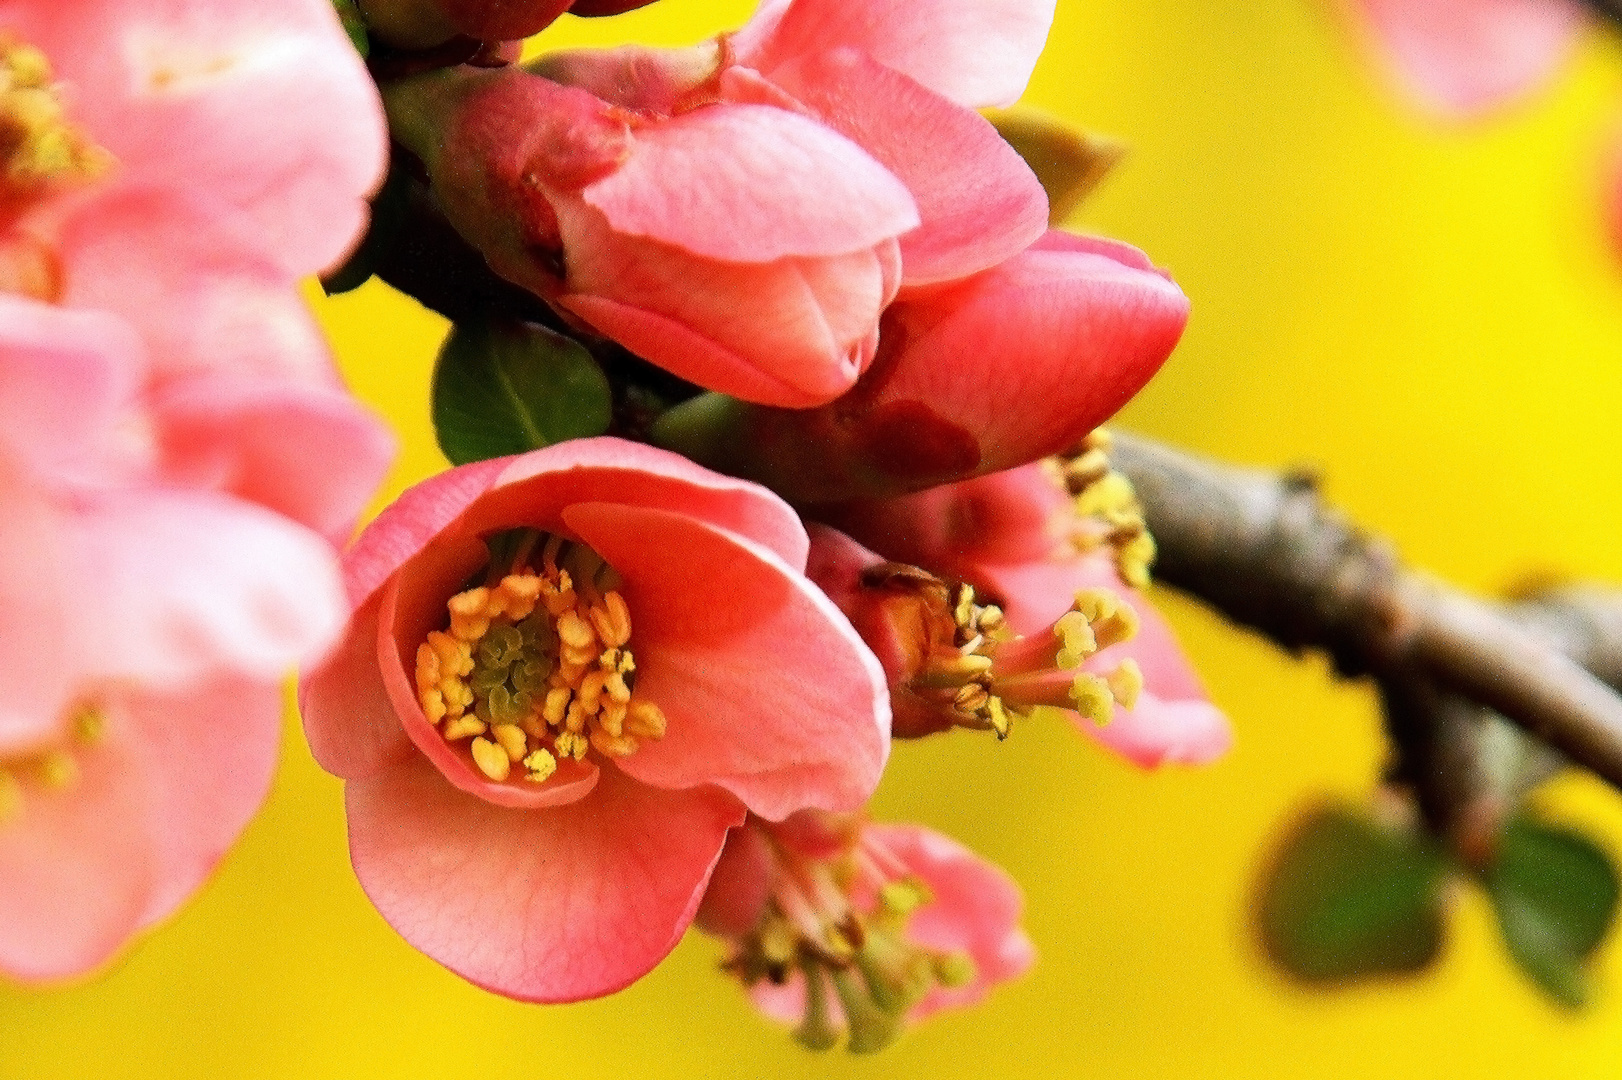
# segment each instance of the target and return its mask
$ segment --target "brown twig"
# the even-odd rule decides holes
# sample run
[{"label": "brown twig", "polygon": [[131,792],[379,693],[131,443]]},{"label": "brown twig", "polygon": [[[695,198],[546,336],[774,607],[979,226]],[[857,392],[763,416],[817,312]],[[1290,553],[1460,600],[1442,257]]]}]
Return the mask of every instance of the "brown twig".
[{"label": "brown twig", "polygon": [[1389,545],[1364,534],[1322,501],[1312,477],[1298,473],[1275,474],[1214,464],[1140,438],[1117,434],[1111,462],[1132,480],[1160,550],[1155,576],[1293,651],[1322,647],[1345,676],[1372,675],[1397,711],[1432,710],[1450,694],[1495,711],[1617,787],[1622,789],[1622,699],[1602,679],[1622,684],[1622,608],[1591,593],[1560,594],[1508,608],[1478,600],[1402,568]]}]

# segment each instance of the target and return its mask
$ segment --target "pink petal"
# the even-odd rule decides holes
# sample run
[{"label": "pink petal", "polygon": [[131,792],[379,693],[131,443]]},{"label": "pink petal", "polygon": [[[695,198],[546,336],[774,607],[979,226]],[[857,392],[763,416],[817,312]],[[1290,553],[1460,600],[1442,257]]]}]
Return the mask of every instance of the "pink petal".
[{"label": "pink petal", "polygon": [[629,775],[658,787],[681,788],[708,782],[727,788],[760,816],[776,820],[804,807],[839,810],[859,807],[874,791],[888,753],[888,692],[882,670],[842,615],[822,593],[770,551],[738,535],[683,515],[633,506],[580,503],[564,511],[565,522],[621,574],[632,617],[639,693],[660,706],[670,721],[666,735],[618,762]]},{"label": "pink petal", "polygon": [[1405,86],[1423,106],[1443,116],[1468,117],[1505,103],[1546,81],[1565,59],[1584,20],[1582,5],[1561,0],[1359,0],[1350,6],[1360,9]]},{"label": "pink petal", "polygon": [[352,859],[361,884],[384,918],[414,946],[479,986],[522,1000],[553,1002],[581,1000],[617,991],[647,973],[672,949],[690,923],[729,828],[742,823],[743,809],[730,797],[710,787],[676,792],[651,789],[607,769],[592,796],[570,805],[544,810],[514,810],[495,806],[450,786],[430,764],[417,757],[373,779],[349,782],[346,789]]},{"label": "pink petal", "polygon": [[698,109],[636,129],[633,152],[618,169],[582,190],[585,202],[601,211],[615,232],[659,241],[704,257],[733,263],[766,263],[788,256],[833,256],[862,251],[915,227],[920,219],[908,189],[861,148],[813,119],[769,106],[725,103]]},{"label": "pink petal", "polygon": [[725,847],[710,879],[701,904],[695,915],[694,925],[703,932],[726,939],[740,940],[753,931],[766,910],[776,869],[775,857],[764,830],[746,825],[729,831]]},{"label": "pink petal", "polygon": [[164,388],[153,404],[162,443],[165,474],[182,485],[224,491],[274,510],[340,544],[347,539],[357,518],[385,474],[394,454],[394,440],[387,427],[345,392],[294,385],[285,380],[221,375],[187,379]]},{"label": "pink petal", "polygon": [[62,227],[61,252],[66,268],[64,305],[110,311],[131,321],[147,344],[159,378],[224,371],[271,376],[323,387],[337,387],[336,377],[326,345],[285,270],[263,254],[241,220],[187,190],[123,185],[110,188],[78,208]]},{"label": "pink petal", "polygon": [[914,1022],[942,1009],[966,1007],[983,999],[995,985],[1023,974],[1035,960],[1035,949],[1019,925],[1024,902],[1018,885],[1002,870],[946,836],[918,826],[899,824],[869,825],[867,833],[890,850],[929,887],[933,900],[913,913],[906,934],[915,943],[940,952],[967,952],[975,962],[976,978],[967,985],[956,989],[936,987],[908,1015]]},{"label": "pink petal", "polygon": [[[881,399],[894,402],[918,401],[938,417],[972,426],[981,452],[980,473],[1018,466],[1068,447],[1119,409],[1160,367],[1180,337],[1188,315],[1188,300],[1166,277],[1092,251],[1057,251],[1038,247],[954,287],[892,305],[882,333],[900,335],[902,353],[887,370],[882,354],[874,371],[886,370]],[[1020,401],[1018,410],[988,407],[997,401]]]},{"label": "pink petal", "polygon": [[5,410],[5,423],[0,432],[0,454],[41,479],[106,480],[117,478],[119,459],[128,456],[117,442],[115,428],[132,406],[147,371],[141,343],[127,323],[108,313],[71,311],[17,297],[0,295],[0,400]]},{"label": "pink petal", "polygon": [[0,642],[0,677],[7,691],[0,698],[0,761],[14,753],[28,751],[55,737],[83,669],[82,647],[75,644],[77,626],[87,620],[76,611],[76,594],[80,592],[71,557],[61,541],[67,525],[63,509],[0,461],[0,503],[5,509],[5,526],[0,531]]},{"label": "pink petal", "polygon": [[350,618],[340,642],[320,665],[305,673],[299,684],[299,705],[305,734],[315,760],[328,772],[346,779],[361,779],[374,775],[412,753],[412,746],[396,713],[378,661],[379,615],[384,596],[375,592]]},{"label": "pink petal", "polygon": [[82,621],[77,648],[93,672],[108,678],[131,677],[153,686],[172,685],[227,670],[263,680],[278,680],[294,662],[317,657],[338,637],[346,609],[334,553],[317,535],[259,507],[218,495],[180,490],[153,489],[102,493],[75,514],[63,542],[72,566],[83,569],[82,587],[94,588],[96,619]]},{"label": "pink petal", "polygon": [[959,279],[991,267],[1023,251],[1046,232],[1048,213],[1047,195],[1032,171],[986,119],[856,50],[846,49],[800,58],[773,73],[773,79],[821,119],[862,147],[904,184],[917,203],[921,226],[900,239],[905,286]]},{"label": "pink petal", "polygon": [[172,695],[132,694],[120,702],[148,763],[144,776],[151,806],[154,882],[140,922],[144,928],[171,915],[212,873],[264,802],[275,770],[280,742],[282,695],[279,683],[225,678]]},{"label": "pink petal", "polygon": [[795,0],[790,4],[767,4],[733,40],[738,62],[772,76],[775,68],[795,59],[841,48],[855,48],[963,106],[972,108],[1012,104],[1023,92],[1046,41],[1054,14],[1055,0],[866,0],[862,4],[838,0]]},{"label": "pink petal", "polygon": [[29,981],[62,979],[87,972],[109,961],[139,927],[156,881],[146,779],[137,735],[116,711],[110,711],[102,742],[76,755],[79,776],[69,790],[48,790],[31,779],[25,782],[23,807],[17,817],[0,825],[0,952],[0,972]]},{"label": "pink petal", "polygon": [[123,175],[142,182],[174,183],[209,192],[251,218],[258,247],[273,255],[283,274],[296,278],[327,268],[345,252],[366,221],[364,198],[380,181],[386,159],[384,125],[375,89],[327,0],[266,0],[246,6],[222,0],[77,0],[66,3],[0,2],[0,23],[43,50],[71,91],[71,116],[118,159]]},{"label": "pink petal", "polygon": [[762,486],[709,470],[682,456],[643,444],[606,437],[570,441],[510,459],[490,491],[468,518],[466,527],[477,534],[527,524],[548,529],[561,525],[563,508],[577,502],[617,502],[685,514],[738,534],[770,550],[790,566],[803,567],[810,543],[795,511]]}]

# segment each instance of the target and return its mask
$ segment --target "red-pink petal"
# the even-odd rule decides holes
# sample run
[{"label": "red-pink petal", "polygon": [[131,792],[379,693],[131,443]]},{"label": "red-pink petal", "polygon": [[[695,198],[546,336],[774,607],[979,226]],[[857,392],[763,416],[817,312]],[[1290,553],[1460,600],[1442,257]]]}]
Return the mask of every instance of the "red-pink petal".
[{"label": "red-pink petal", "polygon": [[616,170],[582,190],[585,202],[602,212],[615,232],[659,241],[704,257],[733,263],[765,263],[789,256],[826,257],[861,251],[916,227],[920,218],[906,187],[852,141],[810,118],[770,106],[725,103],[697,109],[635,130],[634,151]]},{"label": "red-pink petal", "polygon": [[1546,81],[1566,58],[1583,20],[1582,5],[1564,0],[1342,0],[1363,15],[1400,79],[1421,105],[1443,116],[1467,117],[1505,103]]},{"label": "red-pink petal", "polygon": [[844,49],[799,59],[773,72],[773,79],[821,119],[858,144],[905,184],[917,204],[921,225],[900,238],[904,285],[920,285],[962,278],[991,267],[1021,252],[1045,234],[1049,206],[1042,186],[1028,166],[986,119],[860,52]]},{"label": "red-pink petal", "polygon": [[386,159],[383,119],[376,91],[327,0],[267,0],[247,5],[219,0],[75,0],[71,3],[12,2],[0,4],[0,23],[43,50],[69,88],[71,116],[118,159],[122,175],[143,182],[175,183],[210,193],[250,217],[259,247],[274,255],[284,275],[296,277],[325,269],[345,252],[366,221],[364,197],[379,182]]},{"label": "red-pink petal", "polygon": [[383,600],[382,593],[374,593],[352,616],[339,643],[322,663],[305,673],[299,684],[299,704],[305,734],[313,756],[325,771],[346,779],[359,779],[376,774],[412,752],[412,745],[401,724],[384,681],[378,658],[379,615]]},{"label": "red-pink petal", "polygon": [[221,374],[173,382],[157,394],[152,406],[160,432],[164,474],[182,485],[224,491],[283,514],[339,544],[347,540],[357,518],[385,474],[394,454],[394,440],[386,427],[349,395],[334,389],[301,386],[282,380]]},{"label": "red-pink petal", "polygon": [[744,809],[731,797],[713,788],[660,792],[607,769],[592,795],[571,805],[542,810],[514,810],[493,805],[452,787],[429,762],[415,757],[376,778],[349,782],[346,789],[352,859],[361,884],[382,915],[406,940],[445,966],[480,986],[522,1000],[552,1002],[581,1000],[617,991],[647,973],[672,949],[692,919],[728,829],[741,823]]},{"label": "red-pink petal", "polygon": [[780,819],[801,808],[852,809],[864,803],[876,786],[888,752],[888,692],[882,670],[839,611],[794,568],[747,539],[693,518],[643,507],[581,503],[564,511],[567,524],[621,574],[632,617],[638,693],[661,707],[670,722],[664,739],[648,742],[619,764],[627,773],[647,783],[676,789],[710,781],[728,789],[763,818]]},{"label": "red-pink petal", "polygon": [[150,803],[154,880],[141,920],[143,928],[170,915],[207,879],[259,809],[269,791],[278,756],[283,696],[279,683],[227,678],[191,686],[179,694],[132,693],[118,704],[139,740],[141,752],[147,763],[143,778]]},{"label": "red-pink petal", "polygon": [[0,829],[0,972],[28,981],[61,979],[87,972],[110,960],[139,927],[154,888],[156,871],[147,781],[137,735],[116,711],[110,711],[102,742],[77,754],[78,778],[67,790],[50,790],[27,778],[20,814],[0,825]]},{"label": "red-pink petal", "polygon": [[260,250],[262,245],[229,210],[184,187],[113,186],[81,205],[63,225],[59,242],[66,272],[62,302],[68,306],[105,310],[121,315],[137,328],[149,349],[154,372],[159,378],[224,371],[289,379],[316,386],[338,386],[327,347],[286,271]]},{"label": "red-pink petal", "polygon": [[733,38],[739,62],[772,75],[775,67],[796,58],[845,47],[856,48],[962,105],[973,108],[1010,104],[1020,97],[1045,43],[1054,14],[1055,0],[866,0],[860,4],[841,0],[796,0],[789,4],[765,4],[750,25]]}]

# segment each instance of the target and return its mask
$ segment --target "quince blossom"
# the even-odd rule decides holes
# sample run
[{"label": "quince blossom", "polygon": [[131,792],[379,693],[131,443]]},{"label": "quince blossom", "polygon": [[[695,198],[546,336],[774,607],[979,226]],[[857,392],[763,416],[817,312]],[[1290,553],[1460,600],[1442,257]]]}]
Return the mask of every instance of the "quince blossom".
[{"label": "quince blossom", "polygon": [[392,440],[342,392],[295,282],[344,253],[364,218],[364,198],[382,170],[381,117],[364,72],[323,0],[277,0],[250,8],[217,0],[0,1],[0,399],[9,421],[0,441],[0,485],[7,514],[0,591],[8,691],[0,726],[0,971],[25,979],[62,979],[104,963],[134,934],[171,914],[204,879],[264,798],[279,742],[280,678],[291,664],[316,657],[340,629],[344,607],[332,539],[344,535],[387,462]]},{"label": "quince blossom", "polygon": [[363,887],[384,916],[414,946],[480,986],[529,1001],[579,1000],[615,991],[645,974],[673,947],[692,918],[726,837],[749,810],[774,821],[806,807],[845,811],[862,804],[876,785],[889,749],[887,697],[878,664],[831,602],[802,576],[809,542],[794,512],[767,491],[649,447],[600,437],[461,467],[419,484],[369,526],[344,562],[354,612],[341,649],[301,686],[306,732],[320,764],[345,779],[353,862]]},{"label": "quince blossom", "polygon": [[944,1009],[968,1007],[982,1000],[995,985],[1023,974],[1034,961],[1034,949],[1019,925],[1022,903],[1019,887],[1004,873],[946,836],[912,824],[874,824],[860,815],[805,811],[776,824],[753,818],[731,834],[697,916],[696,926],[733,944],[726,966],[750,988],[753,1001],[766,1015],[786,1023],[800,1022],[795,1037],[813,1049],[829,1049],[845,1030],[852,1052],[873,1052],[886,1046],[904,1027]]}]

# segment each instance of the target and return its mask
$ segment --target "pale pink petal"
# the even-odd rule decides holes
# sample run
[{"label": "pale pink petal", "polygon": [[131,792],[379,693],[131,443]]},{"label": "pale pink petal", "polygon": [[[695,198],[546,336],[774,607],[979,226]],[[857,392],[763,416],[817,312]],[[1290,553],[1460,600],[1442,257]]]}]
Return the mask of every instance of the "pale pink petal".
[{"label": "pale pink petal", "polygon": [[1397,74],[1421,105],[1443,116],[1467,117],[1501,105],[1546,81],[1566,58],[1583,21],[1582,5],[1566,0],[1352,0],[1348,6],[1360,10]]},{"label": "pale pink petal", "polygon": [[78,614],[76,599],[85,587],[77,580],[72,558],[62,542],[68,523],[62,508],[0,460],[0,505],[4,505],[5,521],[0,531],[0,642],[0,679],[7,690],[0,697],[0,757],[32,749],[58,734],[63,711],[68,708],[83,667],[83,646],[77,643],[77,628],[95,613]]},{"label": "pale pink petal", "polygon": [[1042,237],[1047,228],[1048,204],[1045,192],[1032,171],[986,119],[855,50],[845,49],[803,58],[774,71],[773,79],[826,123],[862,147],[904,184],[917,203],[920,226],[900,238],[905,286],[959,279],[989,268],[1021,252]]},{"label": "pale pink petal", "polygon": [[154,372],[159,378],[222,371],[278,377],[321,387],[338,386],[325,342],[285,270],[271,260],[237,219],[188,189],[115,185],[80,206],[63,225],[59,243],[67,274],[62,302],[69,306],[106,310],[124,317],[139,330],[148,347]]},{"label": "pale pink petal", "polygon": [[514,810],[496,806],[452,787],[428,761],[414,758],[379,776],[346,785],[352,859],[361,884],[382,915],[406,940],[458,974],[487,989],[526,1001],[573,1001],[613,993],[646,974],[673,948],[692,919],[728,829],[741,823],[745,812],[735,799],[711,787],[677,792],[647,788],[608,768],[590,798],[547,810]]},{"label": "pale pink petal", "polygon": [[581,503],[564,511],[566,524],[620,573],[632,617],[638,693],[663,709],[669,722],[665,738],[648,742],[619,765],[634,778],[663,787],[684,787],[710,781],[728,789],[764,818],[780,819],[800,808],[854,809],[872,795],[888,753],[888,692],[883,671],[840,612],[794,568],[747,539],[686,516],[639,507]]},{"label": "pale pink petal", "polygon": [[932,895],[932,901],[914,912],[907,926],[907,937],[918,945],[940,952],[966,952],[974,960],[977,977],[963,988],[935,988],[908,1013],[914,1022],[942,1009],[967,1007],[983,999],[995,985],[1023,974],[1035,960],[1035,949],[1019,925],[1024,900],[1017,884],[999,868],[944,835],[917,826],[898,824],[875,824],[867,832],[924,881]]},{"label": "pale pink petal", "polygon": [[616,170],[582,190],[585,202],[601,211],[615,232],[657,240],[707,258],[736,263],[766,263],[788,256],[835,256],[861,251],[916,227],[920,218],[906,187],[857,145],[811,118],[764,105],[721,104],[694,110],[636,130],[632,153]]},{"label": "pale pink petal", "polygon": [[797,568],[804,565],[810,543],[798,516],[787,504],[762,486],[709,470],[679,455],[643,444],[612,438],[569,441],[510,459],[489,492],[467,519],[466,528],[478,534],[526,524],[545,529],[561,525],[563,508],[578,502],[618,502],[686,514],[739,534],[769,549],[786,563]]},{"label": "pale pink petal", "polygon": [[223,496],[182,490],[148,489],[101,492],[74,514],[63,543],[72,565],[80,570],[79,588],[93,591],[97,618],[81,620],[78,646],[87,668],[106,678],[133,677],[149,685],[172,684],[226,671],[268,680],[279,679],[294,662],[316,658],[337,639],[347,610],[333,552],[317,535],[261,508]]},{"label": "pale pink petal", "polygon": [[149,793],[138,736],[115,710],[110,710],[101,743],[76,754],[78,778],[67,790],[46,789],[31,777],[24,777],[23,803],[19,814],[0,826],[0,972],[26,981],[57,980],[87,972],[110,960],[139,927],[156,882]]},{"label": "pale pink petal", "polygon": [[315,760],[328,772],[346,779],[359,779],[376,774],[412,752],[412,746],[396,714],[378,662],[379,613],[384,599],[381,593],[374,593],[352,616],[339,643],[322,663],[304,674],[299,684],[299,705],[305,734]]},{"label": "pale pink petal", "polygon": [[860,4],[841,0],[795,0],[790,4],[767,4],[733,40],[738,62],[772,76],[775,68],[794,59],[840,48],[855,48],[954,101],[970,108],[1012,104],[1023,92],[1045,43],[1054,16],[1055,0],[866,0]]},{"label": "pale pink petal", "polygon": [[301,386],[282,380],[225,375],[184,379],[159,391],[152,405],[159,431],[165,476],[183,485],[224,491],[276,511],[340,544],[347,540],[357,518],[385,474],[394,454],[395,442],[387,427],[347,394],[334,389]]},{"label": "pale pink petal", "polygon": [[176,183],[207,192],[251,217],[260,248],[274,255],[283,273],[296,278],[324,269],[344,254],[367,220],[364,198],[380,180],[386,159],[383,117],[374,87],[327,0],[268,0],[246,5],[223,0],[75,0],[61,2],[0,1],[0,23],[43,50],[69,88],[71,116],[117,158],[123,175],[142,182]]},{"label": "pale pink petal", "polygon": [[0,294],[0,402],[4,402],[5,422],[0,429],[0,455],[40,480],[116,480],[121,452],[116,428],[132,406],[146,373],[145,353],[131,326],[109,313],[71,311],[17,297]]},{"label": "pale pink petal", "polygon": [[212,873],[264,802],[275,770],[280,742],[282,695],[279,683],[226,678],[191,686],[178,694],[131,693],[118,706],[139,738],[140,750],[147,762],[145,781],[151,803],[154,883],[141,919],[143,928],[171,915]]}]

